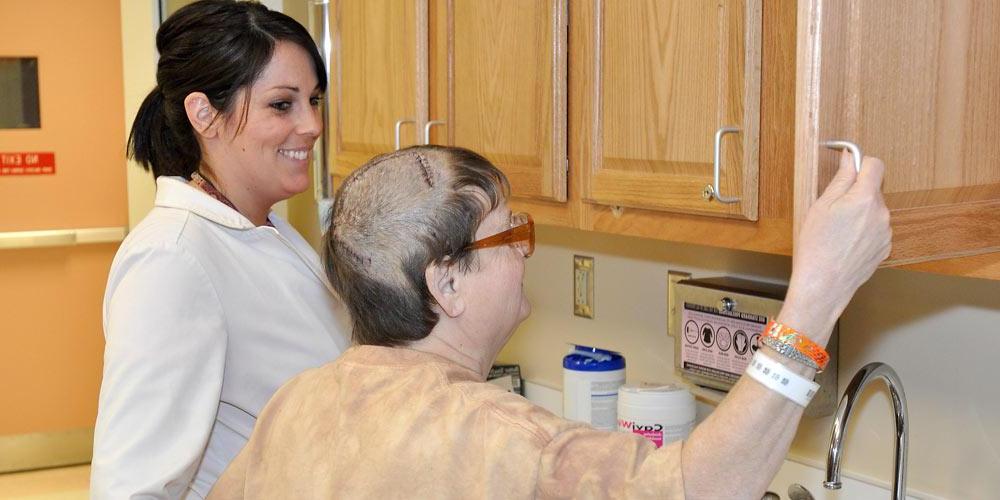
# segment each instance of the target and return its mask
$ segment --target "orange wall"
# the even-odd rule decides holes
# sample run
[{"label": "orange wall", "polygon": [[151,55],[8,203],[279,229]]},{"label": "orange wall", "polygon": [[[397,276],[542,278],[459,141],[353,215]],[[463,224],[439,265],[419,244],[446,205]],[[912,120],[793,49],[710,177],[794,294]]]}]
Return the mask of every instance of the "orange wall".
[{"label": "orange wall", "polygon": [[124,111],[120,14],[119,0],[2,0],[0,4],[0,56],[38,56],[42,129],[0,129],[0,152],[35,151],[54,151],[56,156],[56,175],[0,177],[0,231],[112,226],[127,226],[123,115]]},{"label": "orange wall", "polygon": [[0,382],[0,435],[63,430],[92,426],[96,415],[104,343],[101,324],[101,306],[108,270],[117,245],[102,245],[40,249],[0,250],[0,299],[4,312],[0,325]]},{"label": "orange wall", "polygon": [[[124,109],[120,12],[119,0],[1,0],[0,5],[0,56],[36,56],[39,60],[42,129],[0,130],[0,152],[53,151],[56,157],[56,174],[24,177],[0,176],[0,232],[41,229],[128,226],[124,150]],[[101,306],[104,284],[117,245],[106,244],[63,248],[0,250],[0,409],[0,435],[61,430],[93,426],[100,378],[103,343],[101,328]]]}]

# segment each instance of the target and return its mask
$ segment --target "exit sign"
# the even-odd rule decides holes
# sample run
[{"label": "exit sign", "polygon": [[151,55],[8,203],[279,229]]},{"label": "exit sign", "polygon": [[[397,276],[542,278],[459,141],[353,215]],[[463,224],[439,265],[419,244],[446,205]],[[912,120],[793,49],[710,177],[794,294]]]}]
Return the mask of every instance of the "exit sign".
[{"label": "exit sign", "polygon": [[49,175],[55,173],[55,161],[53,152],[0,152],[0,176],[15,175]]}]

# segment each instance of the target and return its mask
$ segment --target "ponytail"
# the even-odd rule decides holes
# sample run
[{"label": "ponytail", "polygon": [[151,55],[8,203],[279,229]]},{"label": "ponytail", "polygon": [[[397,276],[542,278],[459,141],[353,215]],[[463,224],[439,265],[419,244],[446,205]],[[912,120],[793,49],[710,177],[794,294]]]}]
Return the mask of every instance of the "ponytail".
[{"label": "ponytail", "polygon": [[141,104],[137,113],[128,138],[128,156],[138,162],[148,171],[152,170],[154,178],[162,176],[181,176],[187,178],[197,169],[201,159],[200,150],[181,103],[171,103],[179,109],[168,109],[169,104],[160,87],[156,86]]}]

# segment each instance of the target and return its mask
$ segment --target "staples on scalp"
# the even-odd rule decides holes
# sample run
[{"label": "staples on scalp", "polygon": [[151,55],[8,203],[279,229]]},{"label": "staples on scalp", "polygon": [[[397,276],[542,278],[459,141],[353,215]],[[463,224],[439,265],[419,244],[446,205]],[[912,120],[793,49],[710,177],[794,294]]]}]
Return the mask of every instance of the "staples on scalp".
[{"label": "staples on scalp", "polygon": [[434,186],[431,169],[426,158],[423,154],[417,152],[414,153],[417,158],[420,165],[423,176],[425,181],[429,187],[433,188]]}]

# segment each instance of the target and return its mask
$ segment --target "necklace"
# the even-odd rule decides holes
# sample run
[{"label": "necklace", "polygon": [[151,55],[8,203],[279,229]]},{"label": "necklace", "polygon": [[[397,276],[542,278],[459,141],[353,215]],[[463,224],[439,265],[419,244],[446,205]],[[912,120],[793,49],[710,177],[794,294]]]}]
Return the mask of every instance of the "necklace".
[{"label": "necklace", "polygon": [[[198,172],[197,171],[193,173],[192,172],[190,184],[204,192],[213,198],[221,202],[236,211],[239,212],[236,206],[219,190],[207,179]],[[274,227],[268,217],[265,223],[267,226]]]}]

